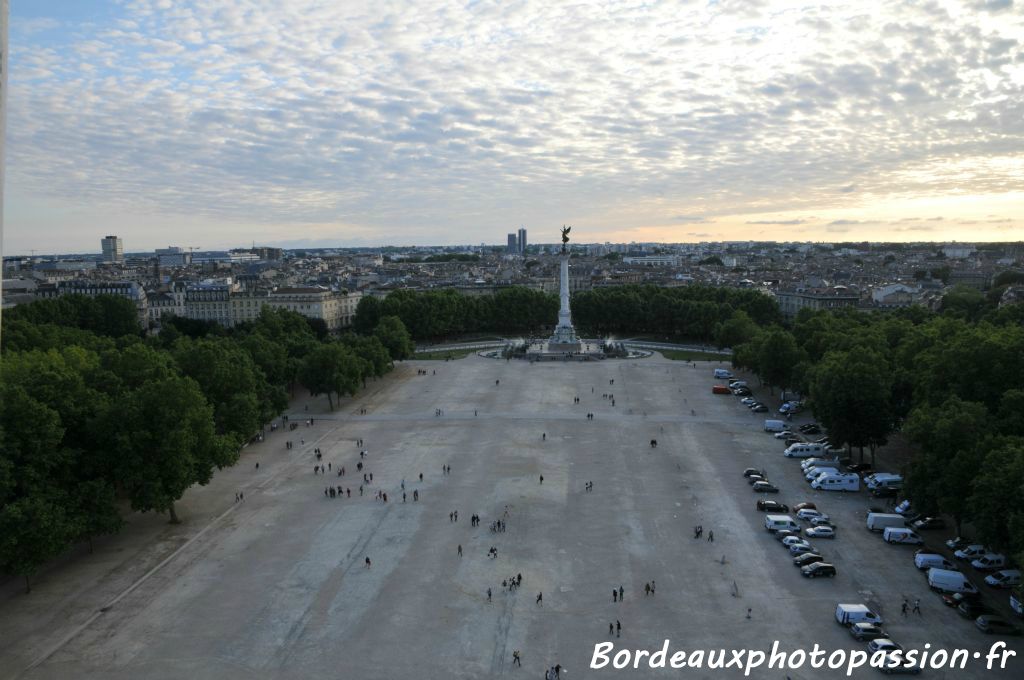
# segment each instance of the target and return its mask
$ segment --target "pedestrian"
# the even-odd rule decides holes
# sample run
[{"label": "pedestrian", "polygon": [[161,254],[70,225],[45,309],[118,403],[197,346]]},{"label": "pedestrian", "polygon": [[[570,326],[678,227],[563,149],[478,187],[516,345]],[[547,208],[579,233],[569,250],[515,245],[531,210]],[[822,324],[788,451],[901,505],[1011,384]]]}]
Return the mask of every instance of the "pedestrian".
[{"label": "pedestrian", "polygon": [[913,610],[912,611],[920,616],[922,615],[922,613],[920,607],[920,600],[918,597],[914,602]]},{"label": "pedestrian", "polygon": [[402,502],[405,503],[406,503],[406,492],[403,492],[402,495]]},{"label": "pedestrian", "polygon": [[624,589],[620,584],[619,591],[619,598],[620,602],[624,602]]},{"label": "pedestrian", "polygon": [[370,569],[371,565],[371,561],[368,555],[365,559],[365,565],[366,569]]},{"label": "pedestrian", "polygon": [[616,620],[616,637],[620,637],[621,635],[621,624],[619,620]]},{"label": "pedestrian", "polygon": [[613,588],[613,602],[617,602],[618,595],[618,591],[617,590]]},{"label": "pedestrian", "polygon": [[907,616],[908,612],[909,604],[907,600],[905,599],[902,604],[901,607],[901,614],[905,617]]},{"label": "pedestrian", "polygon": [[513,664],[521,667],[520,653],[518,649],[517,650],[513,650]]},{"label": "pedestrian", "polygon": [[709,530],[709,533],[708,542],[712,542],[714,541],[714,537],[713,530]]},{"label": "pedestrian", "polygon": [[332,469],[332,464],[330,461],[328,464],[328,471],[331,471]]},{"label": "pedestrian", "polygon": [[255,464],[255,469],[258,470],[260,466],[260,464],[261,463],[257,462]]},{"label": "pedestrian", "polygon": [[645,596],[649,596],[650,594],[650,585],[649,583],[645,583]]},{"label": "pedestrian", "polygon": [[746,617],[748,620],[751,619],[752,608],[748,608],[747,611]]},{"label": "pedestrian", "polygon": [[654,596],[655,592],[655,582],[656,581],[652,580],[650,586],[651,584],[651,595]]},{"label": "pedestrian", "polygon": [[457,549],[458,555],[461,558],[463,554],[463,550],[461,544],[459,544]]},{"label": "pedestrian", "polygon": [[540,475],[539,480],[540,484],[542,485],[544,480],[544,476],[542,475]]},{"label": "pedestrian", "polygon": [[235,494],[235,502],[237,503],[239,500],[239,495],[237,491]]},{"label": "pedestrian", "polygon": [[239,497],[240,501],[244,501],[244,492],[239,492]]},{"label": "pedestrian", "polygon": [[423,480],[423,473],[419,473],[419,481],[422,482]]},{"label": "pedestrian", "polygon": [[490,602],[492,601],[492,591],[490,587],[488,587],[487,592],[487,601]]},{"label": "pedestrian", "polygon": [[537,598],[536,599],[536,603],[538,606],[542,606],[542,592],[538,592]]},{"label": "pedestrian", "polygon": [[610,623],[609,624],[609,635],[610,637],[613,633],[614,631],[614,624]]}]

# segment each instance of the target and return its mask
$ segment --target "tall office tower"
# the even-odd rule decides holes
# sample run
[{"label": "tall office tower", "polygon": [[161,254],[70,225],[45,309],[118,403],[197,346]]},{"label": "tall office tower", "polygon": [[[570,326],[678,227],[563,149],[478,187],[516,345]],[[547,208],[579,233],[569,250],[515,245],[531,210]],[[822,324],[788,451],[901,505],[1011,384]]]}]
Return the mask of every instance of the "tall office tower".
[{"label": "tall office tower", "polygon": [[511,254],[517,253],[518,251],[517,237],[515,233],[509,233],[507,236],[507,252]]},{"label": "tall office tower", "polygon": [[518,252],[521,254],[525,254],[526,249],[527,245],[527,230],[521,227],[518,231]]},{"label": "tall office tower", "polygon": [[102,248],[103,261],[109,263],[118,263],[124,261],[123,243],[121,238],[113,235],[108,235],[101,240]]}]

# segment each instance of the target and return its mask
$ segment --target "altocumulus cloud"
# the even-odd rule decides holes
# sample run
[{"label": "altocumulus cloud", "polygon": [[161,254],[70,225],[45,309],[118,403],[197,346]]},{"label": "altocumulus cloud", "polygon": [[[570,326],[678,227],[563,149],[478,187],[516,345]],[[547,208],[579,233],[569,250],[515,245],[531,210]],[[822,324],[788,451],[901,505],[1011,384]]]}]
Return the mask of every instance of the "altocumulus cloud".
[{"label": "altocumulus cloud", "polygon": [[[559,224],[568,216],[599,228],[608,212],[672,224],[671,211],[698,205],[702,213],[673,221],[699,223],[709,215],[829,208],[840,195],[1007,191],[1005,180],[963,167],[1017,155],[1024,139],[1024,96],[1020,69],[1024,19],[1009,0],[920,3],[873,2],[852,7],[795,2],[571,3],[324,2],[320,0],[124,0],[109,13],[86,22],[45,15],[45,4],[12,17],[8,173],[10,203],[25,206],[56,199],[112,214],[140,207],[155,214],[266,224],[337,223],[342,243],[347,229],[372,229],[383,240],[480,241],[470,230],[501,230],[510,224]],[[95,224],[62,234],[62,239],[95,245]],[[944,158],[955,156],[967,162],[945,171]],[[29,238],[14,221],[8,238]],[[854,226],[833,221],[830,231]]]}]

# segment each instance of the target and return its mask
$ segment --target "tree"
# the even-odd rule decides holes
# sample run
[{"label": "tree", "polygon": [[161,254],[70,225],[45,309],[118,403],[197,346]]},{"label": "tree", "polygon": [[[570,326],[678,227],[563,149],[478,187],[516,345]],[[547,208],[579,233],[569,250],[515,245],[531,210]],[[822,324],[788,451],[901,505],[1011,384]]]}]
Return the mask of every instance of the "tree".
[{"label": "tree", "polygon": [[330,409],[333,410],[333,395],[355,394],[359,387],[363,374],[356,356],[349,348],[337,343],[329,343],[321,346],[311,352],[305,359],[300,370],[300,380],[313,396],[324,394],[328,395]]},{"label": "tree", "polygon": [[972,485],[973,490],[968,505],[971,509],[971,517],[978,534],[978,539],[998,550],[1004,550],[1013,554],[1024,554],[1024,496],[1021,492],[1024,487],[1024,438],[992,438],[980,449],[985,451],[984,462],[973,476]]},{"label": "tree", "polygon": [[206,485],[212,477],[213,470],[233,464],[238,459],[238,449],[232,438],[215,434],[213,409],[194,380],[186,377],[173,376],[150,382],[120,398],[111,416],[112,447],[119,462],[117,473],[119,482],[134,510],[167,512],[172,523],[180,522],[173,504],[194,484]]},{"label": "tree", "polygon": [[886,443],[892,425],[890,401],[891,389],[891,375],[885,359],[881,356],[861,351],[851,352],[828,352],[813,370],[810,380],[810,396],[814,415],[827,429],[830,441],[834,445],[847,445],[860,448],[863,459],[863,447],[871,447],[873,463],[875,448]]},{"label": "tree", "polygon": [[373,334],[387,350],[392,360],[402,360],[411,357],[415,348],[406,328],[398,316],[382,316],[373,331]]},{"label": "tree", "polygon": [[739,345],[750,340],[760,332],[759,327],[744,310],[736,310],[726,321],[719,325],[716,334],[716,343],[719,348],[734,348]]},{"label": "tree", "polygon": [[982,460],[978,446],[985,438],[990,430],[990,418],[983,404],[963,400],[956,396],[952,396],[939,406],[919,405],[911,412],[904,429],[910,440],[920,447],[920,452],[911,463],[907,477],[907,491],[924,511],[942,511],[952,515],[960,529],[961,523],[971,515],[969,502],[973,479],[980,467]]},{"label": "tree", "polygon": [[781,329],[773,329],[764,334],[760,343],[757,361],[757,371],[759,376],[766,384],[784,389],[792,385],[793,377],[793,370],[802,359],[803,355],[791,333]]}]

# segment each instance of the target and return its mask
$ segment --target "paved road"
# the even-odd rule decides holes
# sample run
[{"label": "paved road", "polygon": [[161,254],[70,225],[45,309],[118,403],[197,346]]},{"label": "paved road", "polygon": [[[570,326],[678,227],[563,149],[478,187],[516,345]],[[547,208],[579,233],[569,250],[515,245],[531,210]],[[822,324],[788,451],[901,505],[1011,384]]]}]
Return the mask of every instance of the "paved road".
[{"label": "paved road", "polygon": [[[841,571],[837,580],[805,581],[762,527],[752,493],[739,473],[746,465],[765,465],[789,502],[811,496],[777,442],[760,431],[760,420],[729,398],[710,394],[712,363],[682,364],[655,357],[636,361],[533,364],[470,357],[452,362],[410,362],[331,414],[320,399],[297,405],[293,421],[313,416],[316,422],[247,449],[239,466],[219,473],[209,487],[191,490],[180,506],[187,525],[169,528],[158,516],[134,516],[127,532],[45,573],[31,597],[5,591],[0,606],[0,676],[36,678],[490,678],[512,673],[540,679],[546,667],[560,662],[572,678],[611,676],[625,671],[587,671],[595,643],[608,640],[608,623],[620,620],[624,631],[613,643],[657,650],[666,638],[679,649],[800,647],[859,648],[831,618],[837,600],[880,604],[900,642],[983,648],[988,641],[936,602],[904,553],[858,527],[866,502],[860,495],[817,497],[840,521],[840,539],[824,547]],[[640,671],[631,676],[743,677],[739,671]],[[359,498],[356,465],[361,437],[374,481]],[[897,606],[904,596],[924,599],[925,617],[901,621]],[[328,477],[313,474],[315,447],[332,466]],[[342,484],[353,498],[325,499],[326,484]],[[522,573],[524,586],[516,592],[502,591],[501,580]],[[792,679],[842,676],[806,670],[787,673]],[[690,538],[697,523],[716,536],[714,542]],[[958,673],[957,677],[1009,678],[1020,675]],[[492,534],[487,526],[502,517],[508,531]],[[612,602],[610,590],[623,586],[626,602]],[[511,667],[514,649],[522,650],[523,670]],[[644,582],[657,583],[655,597],[643,596]],[[378,488],[389,493],[387,504],[373,499]],[[483,516],[482,528],[469,526],[472,513]],[[754,677],[785,677],[786,673],[755,672]],[[246,500],[235,505],[232,495],[241,488]],[[411,498],[401,503],[402,480]],[[417,376],[422,365],[437,373]],[[853,677],[875,677],[865,668]]]}]

